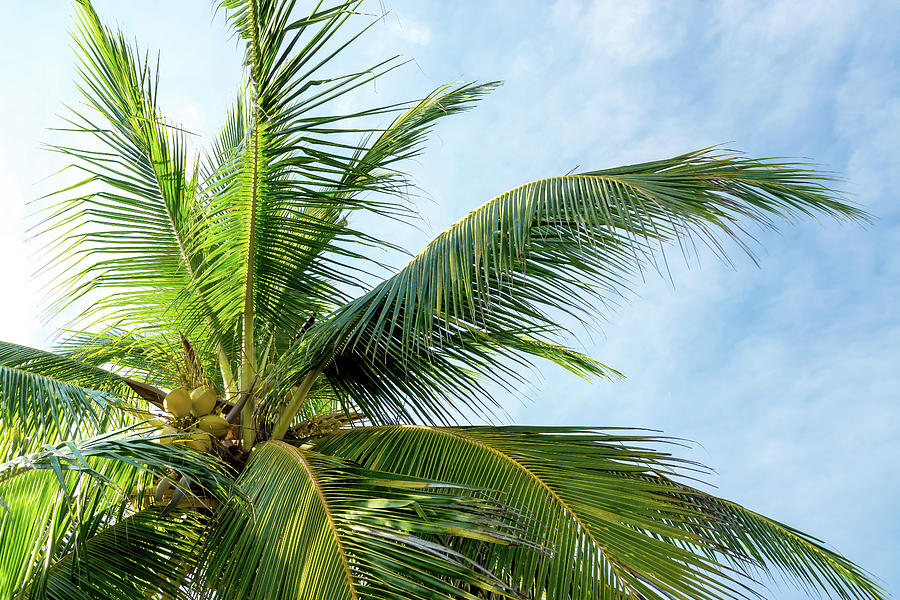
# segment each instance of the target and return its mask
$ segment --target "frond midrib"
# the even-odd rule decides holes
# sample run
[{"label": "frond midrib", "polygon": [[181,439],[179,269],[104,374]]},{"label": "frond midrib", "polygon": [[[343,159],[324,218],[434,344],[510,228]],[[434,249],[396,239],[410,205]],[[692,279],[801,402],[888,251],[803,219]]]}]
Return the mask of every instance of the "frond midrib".
[{"label": "frond midrib", "polygon": [[270,443],[286,452],[300,464],[306,473],[315,491],[334,534],[334,538],[340,555],[342,567],[350,590],[352,600],[358,600],[358,595],[352,573],[347,556],[347,551],[341,539],[338,526],[317,477],[300,451],[296,448],[281,441],[270,441]]},{"label": "frond midrib", "polygon": [[601,552],[617,575],[620,582],[624,587],[629,589],[630,593],[640,596],[637,590],[631,589],[622,573],[622,566],[612,560],[604,546],[597,540],[592,531],[578,516],[576,512],[553,489],[528,467],[507,454],[479,440],[463,434],[462,430],[436,427],[412,426],[403,426],[416,428],[425,431],[431,431],[469,443],[496,456],[517,468],[542,487],[566,513],[572,517],[584,533]]},{"label": "frond midrib", "polygon": [[[251,38],[248,44],[248,52],[253,53],[248,62],[251,70],[249,81],[251,92],[250,100],[252,111],[250,135],[251,139],[250,148],[251,172],[246,257],[242,310],[242,342],[240,382],[242,391],[249,393],[255,375],[256,361],[254,342],[254,308],[254,280],[256,220],[257,196],[259,191],[260,125],[261,112],[258,95],[259,90],[258,73],[259,48],[258,7],[257,2],[251,2],[250,15]],[[255,408],[252,399],[242,409],[243,442],[246,449],[253,445],[255,434],[252,423]]]}]

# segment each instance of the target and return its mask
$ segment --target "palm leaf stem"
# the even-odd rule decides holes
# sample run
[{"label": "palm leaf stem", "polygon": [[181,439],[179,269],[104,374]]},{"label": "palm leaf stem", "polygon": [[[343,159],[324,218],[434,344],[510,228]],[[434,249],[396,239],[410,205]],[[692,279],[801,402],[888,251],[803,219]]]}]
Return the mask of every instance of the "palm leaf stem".
[{"label": "palm leaf stem", "polygon": [[260,131],[260,109],[258,98],[257,65],[259,37],[257,6],[255,2],[250,4],[250,29],[254,34],[247,46],[251,71],[250,79],[252,115],[250,152],[251,168],[249,222],[246,256],[246,266],[242,318],[242,351],[241,388],[249,393],[242,411],[243,434],[242,439],[245,450],[251,448],[255,440],[255,428],[248,426],[252,420],[255,406],[248,387],[255,374],[254,323],[254,270],[255,242],[255,224],[257,204],[257,195],[259,191]]},{"label": "palm leaf stem", "polygon": [[[302,454],[295,448],[287,444],[282,443],[283,449],[295,459],[302,467],[307,474],[315,492],[320,502],[328,522],[329,526],[332,530],[337,531],[338,527],[328,501],[323,493],[322,486],[318,478]],[[351,600],[358,600],[358,594],[350,565],[347,558],[347,551],[344,544],[339,536],[335,536],[335,541],[340,553],[342,570],[346,578],[351,596]],[[307,377],[310,382],[309,386],[315,378]]]},{"label": "palm leaf stem", "polygon": [[230,396],[236,395],[237,391],[236,381],[229,357],[222,343],[220,338],[216,340],[216,350],[220,369],[226,394]]},{"label": "palm leaf stem", "polygon": [[[471,436],[466,436],[462,430],[451,430],[444,428],[430,428],[428,429],[442,435],[453,438],[472,444],[482,450],[497,457],[502,462],[506,462],[522,472],[541,487],[564,511],[568,513],[587,538],[600,549],[603,555],[607,555],[608,551],[596,536],[569,503],[540,477],[527,466],[523,461],[517,460],[514,455],[501,452],[497,449]],[[614,576],[630,594],[640,597],[640,591],[629,587],[627,575],[634,575],[630,572],[625,572],[621,566],[612,561],[608,561],[608,565]]]},{"label": "palm leaf stem", "polygon": [[279,440],[283,438],[295,416],[302,408],[309,393],[313,385],[323,371],[324,364],[322,368],[315,369],[307,374],[292,393],[291,400],[279,416],[278,422],[272,434],[272,439]]}]

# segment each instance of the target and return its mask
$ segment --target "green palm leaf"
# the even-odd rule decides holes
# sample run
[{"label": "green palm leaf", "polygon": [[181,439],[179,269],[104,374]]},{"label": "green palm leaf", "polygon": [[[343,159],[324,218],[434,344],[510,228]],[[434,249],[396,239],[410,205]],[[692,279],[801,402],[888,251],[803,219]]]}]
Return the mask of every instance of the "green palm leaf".
[{"label": "green palm leaf", "polygon": [[44,598],[48,600],[145,600],[151,592],[154,597],[180,597],[183,588],[189,585],[188,576],[196,568],[197,548],[205,524],[193,514],[164,515],[159,507],[151,507],[124,518],[88,539],[80,553],[69,552],[50,565],[45,576],[45,582],[40,590],[36,587],[27,588],[14,599]]},{"label": "green palm leaf", "polygon": [[[293,335],[311,315],[330,312],[348,299],[342,286],[361,286],[360,275],[371,258],[354,247],[391,244],[347,226],[348,213],[360,209],[395,218],[408,218],[414,214],[405,199],[407,180],[394,164],[417,155],[423,139],[437,118],[463,110],[494,86],[465,85],[440,89],[418,103],[383,106],[339,116],[322,110],[337,99],[393,69],[398,64],[393,58],[355,73],[335,75],[326,73],[337,53],[359,37],[358,33],[339,43],[333,36],[356,13],[357,1],[316,8],[308,17],[294,17],[295,2],[229,0],[221,3],[234,29],[245,42],[249,92],[239,99],[214,149],[206,196],[226,199],[228,208],[210,223],[228,271],[241,274],[242,286],[219,290],[225,323],[240,320],[242,366],[240,388],[246,388],[262,366],[256,364],[256,345],[268,335],[279,352],[288,349]],[[400,112],[386,130],[365,120]],[[245,407],[244,420],[251,419],[255,403],[252,398]]]},{"label": "green palm leaf", "polygon": [[437,536],[463,536],[492,544],[509,544],[517,541],[505,520],[499,504],[457,494],[435,494],[429,489],[450,489],[445,485],[366,470],[344,461],[275,441],[259,447],[238,482],[254,508],[253,515],[242,511],[224,513],[209,535],[205,562],[206,584],[215,589],[217,598],[386,598],[409,597],[420,598],[475,597],[458,591],[455,585],[506,593],[501,583],[457,553],[430,538]]},{"label": "green palm leaf", "polygon": [[[90,557],[85,544],[97,536],[105,535],[108,544],[115,540],[115,530],[107,535],[103,533],[151,501],[153,480],[167,477],[174,471],[220,502],[232,502],[236,510],[243,506],[241,496],[217,459],[212,456],[183,449],[131,431],[118,431],[75,442],[69,441],[53,445],[47,444],[39,451],[19,456],[0,464],[0,526],[0,556],[4,557],[7,575],[0,579],[0,590],[20,591],[27,588],[34,597],[44,597],[59,562],[73,562],[63,572],[90,570],[93,566],[82,562]],[[65,580],[56,580],[63,589],[68,585]],[[76,584],[70,592],[80,589]]]},{"label": "green palm leaf", "polygon": [[85,331],[70,332],[54,346],[54,350],[58,355],[90,366],[112,369],[116,372],[116,378],[128,386],[131,382],[138,381],[157,386],[170,387],[173,382],[178,381],[178,374],[173,361],[172,341],[164,337],[149,337],[111,327],[107,332],[95,333]]},{"label": "green palm leaf", "polygon": [[46,547],[54,548],[61,535],[59,531],[67,525],[66,513],[68,506],[65,502],[60,502],[59,487],[52,473],[42,472],[33,472],[0,485],[0,496],[4,497],[5,507],[0,507],[0,563],[3,567],[0,571],[0,597],[12,598],[14,594],[23,590],[35,572],[40,572],[40,559]]},{"label": "green palm leaf", "polygon": [[747,592],[753,569],[780,570],[807,588],[845,598],[883,598],[885,593],[856,567],[812,538],[748,510],[671,480],[677,473],[697,466],[647,448],[648,443],[665,441],[659,438],[583,428],[519,427],[428,428],[391,426],[349,430],[332,434],[314,443],[317,451],[351,459],[369,467],[484,489],[494,489],[509,505],[532,515],[541,526],[541,537],[554,551],[552,558],[522,547],[495,548],[482,560],[512,583],[523,582],[522,593],[531,598],[612,598],[625,597],[697,599],[739,597]]},{"label": "green palm leaf", "polygon": [[52,148],[74,159],[73,167],[87,174],[87,178],[57,193],[84,191],[85,195],[63,200],[49,208],[44,220],[46,231],[59,234],[52,244],[55,255],[46,268],[60,270],[59,307],[84,299],[91,302],[83,314],[90,324],[116,314],[119,326],[155,332],[182,332],[210,352],[218,352],[226,366],[230,364],[222,343],[219,299],[209,291],[222,283],[221,258],[206,237],[202,217],[218,208],[200,204],[197,194],[196,168],[192,171],[186,148],[185,132],[164,119],[157,105],[156,75],[137,49],[130,47],[122,34],[105,28],[88,0],[78,1],[79,27],[75,39],[84,96],[96,117],[73,112],[72,131],[91,136],[103,151],[56,145]]},{"label": "green palm leaf", "polygon": [[125,393],[125,382],[115,374],[70,358],[35,349],[0,341],[0,427],[8,434],[0,445],[3,458],[34,449],[43,444],[82,435],[95,434],[124,423],[122,415],[116,408],[140,408],[134,404],[128,404],[115,394]]},{"label": "green palm leaf", "polygon": [[[343,226],[324,217],[349,204],[347,197],[338,202],[333,191],[351,160],[352,150],[323,138],[360,130],[342,123],[348,118],[381,114],[382,109],[341,116],[316,114],[323,105],[389,71],[393,60],[350,75],[326,76],[321,71],[339,52],[329,45],[338,28],[351,16],[358,1],[314,10],[308,17],[293,19],[294,2],[228,0],[221,3],[238,35],[246,42],[245,62],[248,68],[249,101],[243,126],[229,129],[246,131],[230,162],[216,169],[215,187],[228,206],[217,220],[215,244],[222,252],[228,274],[240,273],[241,284],[218,290],[227,322],[240,318],[241,356],[240,389],[247,389],[259,369],[256,359],[257,321],[274,325],[291,323],[289,307],[304,312],[293,320],[299,325],[317,305],[310,298],[342,297],[337,288],[316,273],[309,258],[319,253],[324,241],[335,236]],[[255,406],[252,398],[244,409],[243,421],[251,420]],[[297,278],[296,271],[283,265],[303,264],[307,276]],[[291,301],[286,308],[271,304],[277,297]],[[245,444],[253,442],[253,430],[245,427]]]},{"label": "green palm leaf", "polygon": [[100,367],[105,361],[98,364],[85,363],[73,357],[0,341],[0,366],[28,371],[32,373],[83,387],[114,394],[127,394],[127,385],[122,377]]},{"label": "green palm leaf", "polygon": [[[627,293],[635,275],[657,264],[666,244],[679,243],[683,249],[700,241],[725,254],[724,240],[733,240],[746,248],[742,220],[771,226],[773,218],[819,213],[841,218],[860,219],[865,215],[826,188],[827,177],[802,164],[747,158],[714,149],[695,152],[667,160],[547,179],[520,186],[484,204],[440,235],[399,272],[313,327],[297,368],[300,374],[324,370],[334,387],[345,391],[345,404],[379,422],[426,419],[443,423],[453,419],[452,401],[471,410],[482,410],[491,403],[477,377],[509,382],[519,371],[504,368],[501,359],[512,354],[540,356],[546,345],[528,346],[514,342],[524,336],[550,344],[564,329],[559,325],[560,313],[586,319]],[[410,381],[409,371],[423,375],[422,381]],[[558,352],[558,362],[570,363]],[[572,353],[574,369],[579,359]]]},{"label": "green palm leaf", "polygon": [[[397,116],[391,124],[371,140],[364,140],[354,151],[351,159],[340,178],[328,193],[334,203],[304,207],[301,211],[309,226],[302,228],[290,224],[280,230],[302,235],[302,241],[296,237],[278,240],[278,247],[298,248],[293,255],[258,263],[257,276],[266,286],[257,291],[257,302],[262,311],[288,331],[297,331],[310,313],[326,314],[339,306],[337,300],[349,300],[339,286],[361,287],[364,283],[357,275],[363,268],[353,263],[370,264],[371,258],[364,253],[350,250],[349,242],[373,246],[385,243],[348,227],[347,218],[357,204],[351,201],[365,193],[404,197],[414,185],[396,165],[420,155],[426,136],[439,118],[463,112],[498,84],[492,83],[483,85],[467,84],[441,87]],[[320,289],[313,293],[304,290],[304,281],[321,280]]]},{"label": "green palm leaf", "polygon": [[67,441],[56,444],[47,444],[39,451],[14,457],[0,465],[0,485],[35,471],[50,470],[55,474],[61,485],[66,486],[66,473],[77,473],[82,477],[87,477],[102,485],[114,485],[114,481],[93,465],[93,461],[112,461],[161,477],[167,477],[170,470],[175,470],[220,500],[225,501],[231,497],[231,480],[224,472],[220,463],[213,456],[183,449],[177,446],[159,441],[173,441],[164,437],[138,435],[132,428],[107,433],[80,441]]},{"label": "green palm leaf", "polygon": [[852,562],[825,546],[822,541],[775,520],[749,510],[735,503],[717,498],[705,498],[704,502],[713,513],[718,513],[724,521],[733,526],[729,529],[717,531],[717,540],[724,545],[752,558],[754,565],[762,565],[767,574],[774,575],[779,571],[810,589],[817,589],[836,594],[840,598],[866,598],[887,597],[886,592],[873,582],[869,575]]}]

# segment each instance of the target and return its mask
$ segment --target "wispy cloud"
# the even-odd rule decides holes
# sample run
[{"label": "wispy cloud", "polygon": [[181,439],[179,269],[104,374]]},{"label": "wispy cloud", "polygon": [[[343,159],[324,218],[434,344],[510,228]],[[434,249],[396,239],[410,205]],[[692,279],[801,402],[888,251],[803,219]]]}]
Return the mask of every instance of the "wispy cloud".
[{"label": "wispy cloud", "polygon": [[426,25],[410,17],[402,17],[397,14],[389,14],[386,18],[388,25],[388,32],[396,39],[415,46],[425,46],[429,44],[432,36],[431,29]]}]

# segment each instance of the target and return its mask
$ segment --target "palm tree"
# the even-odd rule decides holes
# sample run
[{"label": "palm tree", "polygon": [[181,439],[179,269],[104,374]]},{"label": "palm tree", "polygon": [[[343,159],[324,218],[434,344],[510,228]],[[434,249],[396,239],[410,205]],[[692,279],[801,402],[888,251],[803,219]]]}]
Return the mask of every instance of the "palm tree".
[{"label": "palm tree", "polygon": [[694,487],[704,468],[668,453],[677,441],[644,432],[593,427],[459,426],[474,419],[496,422],[498,395],[520,386],[542,359],[589,379],[616,378],[618,372],[564,345],[566,320],[590,321],[673,245],[703,242],[721,252],[728,239],[743,244],[745,225],[810,214],[857,220],[866,216],[827,187],[830,179],[803,163],[746,157],[714,147],[650,163],[575,173],[528,183],[488,201],[441,234],[405,266],[378,283],[374,250],[399,250],[388,239],[355,226],[370,216],[412,222],[416,189],[400,168],[419,153],[436,120],[468,109],[497,84],[450,84],[415,102],[340,112],[340,99],[399,66],[397,57],[345,75],[331,73],[334,58],[366,31],[342,34],[359,13],[357,1],[321,6],[299,17],[293,0],[221,0],[226,17],[245,49],[246,78],[220,133],[207,150],[194,157],[183,129],[164,119],[157,104],[157,75],[149,58],[100,21],[89,0],[77,0],[76,62],[87,108],[72,111],[67,129],[80,135],[78,145],[55,146],[81,175],[55,194],[41,214],[47,257],[42,269],[55,277],[50,311],[79,315],[53,352],[0,343],[0,598],[194,598],[605,598],[716,599],[756,594],[759,574],[781,573],[802,586],[846,599],[887,597],[858,567],[804,533]]}]

